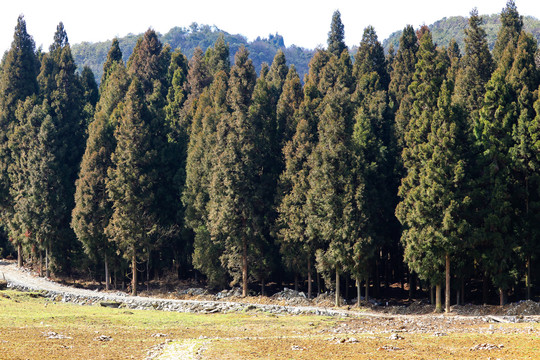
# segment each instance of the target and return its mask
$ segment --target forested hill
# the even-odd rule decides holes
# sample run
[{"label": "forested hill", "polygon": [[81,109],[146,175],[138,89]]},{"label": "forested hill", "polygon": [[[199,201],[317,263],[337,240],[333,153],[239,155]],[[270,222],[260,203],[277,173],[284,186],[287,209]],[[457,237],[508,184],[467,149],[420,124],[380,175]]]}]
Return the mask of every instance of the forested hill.
[{"label": "forested hill", "polygon": [[[231,63],[234,61],[234,55],[243,44],[249,50],[251,58],[258,73],[263,62],[271,64],[278,49],[282,49],[289,64],[294,64],[301,78],[308,72],[308,64],[313,54],[312,50],[301,48],[294,45],[286,47],[282,35],[271,35],[267,38],[258,38],[250,43],[244,36],[230,34],[213,26],[194,24],[187,28],[175,27],[165,34],[160,34],[160,41],[165,44],[169,44],[173,50],[179,47],[189,60],[197,46],[205,51],[215,43],[220,34],[224,35],[225,41],[229,43]],[[109,40],[104,42],[93,43],[85,42],[73,45],[72,52],[77,66],[81,69],[85,66],[89,66],[95,75],[97,82],[101,79],[104,61],[113,41]],[[123,60],[127,62],[141,34],[131,34],[118,39],[123,56]]]},{"label": "forested hill", "polygon": [[[440,46],[448,46],[451,40],[455,39],[463,53],[464,50],[464,39],[465,35],[464,30],[467,26],[469,18],[461,16],[453,16],[451,17],[446,17],[428,26],[432,34],[433,41]],[[494,46],[496,38],[501,26],[500,17],[499,13],[492,15],[482,15],[484,22],[483,28],[486,32],[489,49],[492,50]],[[540,20],[531,16],[524,16],[523,19],[524,30],[531,33],[540,43]],[[402,34],[402,29],[393,33],[383,42],[383,46],[386,52],[391,44],[397,49],[399,45],[399,40]]]}]

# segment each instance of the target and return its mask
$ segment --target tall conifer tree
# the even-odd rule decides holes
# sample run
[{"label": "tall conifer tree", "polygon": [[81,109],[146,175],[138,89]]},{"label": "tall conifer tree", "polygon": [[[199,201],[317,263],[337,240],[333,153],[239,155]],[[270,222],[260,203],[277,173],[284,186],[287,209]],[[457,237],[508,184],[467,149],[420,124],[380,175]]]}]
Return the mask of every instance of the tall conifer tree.
[{"label": "tall conifer tree", "polygon": [[261,239],[261,220],[259,216],[257,207],[261,200],[260,187],[257,183],[262,167],[257,149],[257,138],[259,129],[252,123],[248,113],[256,78],[254,67],[248,56],[248,51],[242,47],[235,56],[235,64],[231,70],[227,100],[231,110],[230,116],[221,117],[217,128],[218,132],[215,154],[216,159],[213,169],[213,175],[210,187],[210,232],[213,238],[224,243],[225,252],[222,257],[222,261],[229,272],[236,282],[242,281],[243,297],[248,295],[249,266],[254,260],[249,254]]},{"label": "tall conifer tree", "polygon": [[[25,19],[19,15],[12,44],[3,61],[0,79],[0,210],[2,218],[1,222],[4,226],[8,225],[8,219],[13,215],[13,203],[10,194],[10,186],[8,169],[12,161],[8,144],[14,126],[17,122],[15,113],[19,101],[23,101],[28,97],[38,93],[37,75],[39,64],[35,51],[35,44],[33,39],[27,32]],[[22,267],[22,253],[21,238],[12,233],[11,237],[18,251],[18,265]]]},{"label": "tall conifer tree", "polygon": [[148,248],[152,236],[156,230],[155,203],[155,187],[158,180],[155,164],[158,156],[157,152],[153,147],[151,128],[151,114],[144,102],[144,94],[141,83],[136,77],[129,87],[125,101],[125,107],[120,118],[118,126],[115,132],[116,148],[112,156],[113,165],[108,172],[107,190],[113,209],[113,213],[107,228],[107,233],[111,240],[115,241],[126,256],[131,262],[132,278],[131,291],[133,295],[137,295],[137,263],[141,256],[143,251]]}]

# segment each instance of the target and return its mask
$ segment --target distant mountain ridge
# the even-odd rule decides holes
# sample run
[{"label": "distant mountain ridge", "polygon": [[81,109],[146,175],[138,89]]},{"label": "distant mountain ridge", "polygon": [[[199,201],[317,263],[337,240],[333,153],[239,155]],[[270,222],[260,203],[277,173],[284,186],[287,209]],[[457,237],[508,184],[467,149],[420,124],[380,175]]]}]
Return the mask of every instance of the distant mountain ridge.
[{"label": "distant mountain ridge", "polygon": [[[221,33],[230,47],[231,63],[234,63],[234,55],[243,44],[250,52],[250,56],[258,73],[263,62],[271,63],[278,49],[283,49],[288,64],[294,64],[302,80],[304,75],[308,70],[308,65],[314,51],[293,45],[286,47],[282,36],[278,34],[270,35],[266,38],[258,38],[250,42],[243,36],[230,34],[214,26],[193,24],[189,28],[175,27],[165,34],[160,36],[161,43],[170,45],[172,49],[180,48],[185,56],[190,59],[195,48],[199,46],[203,51],[212,46]],[[94,43],[84,42],[72,46],[72,53],[79,70],[88,65],[92,70],[98,82],[101,80],[103,64],[113,40],[107,41]],[[127,62],[141,34],[130,34],[124,37],[118,38],[124,61]]]},{"label": "distant mountain ridge", "polygon": [[[468,17],[458,16],[451,16],[453,17],[443,18],[428,26],[432,34],[434,42],[441,46],[448,46],[452,38],[456,40],[463,54],[464,50],[464,30],[468,24]],[[482,15],[484,22],[483,28],[485,29],[490,50],[492,50],[496,39],[497,34],[501,26],[499,13],[492,15]],[[532,33],[539,43],[540,41],[540,20],[531,16],[524,16],[523,19],[525,31]],[[399,44],[399,38],[401,37],[402,29],[393,33],[382,43],[386,53],[392,44],[397,51]]]},{"label": "distant mountain ridge", "polygon": [[[288,65],[294,64],[301,78],[308,72],[309,61],[314,54],[314,50],[302,48],[294,45],[286,47],[282,36],[278,34],[272,35],[249,42],[246,37],[238,34],[230,34],[214,26],[193,24],[189,28],[175,27],[165,34],[160,36],[160,40],[165,44],[169,44],[173,50],[180,47],[183,53],[190,59],[195,48],[199,46],[205,51],[214,44],[219,35],[223,34],[230,47],[231,64],[233,62],[236,51],[243,45],[250,51],[250,55],[258,73],[263,62],[270,64],[278,49],[284,50]],[[101,78],[103,65],[112,42],[112,40],[94,43],[85,42],[71,46],[76,65],[81,69],[85,66],[89,66],[94,73],[98,82]],[[434,41],[440,46],[447,46],[452,38],[456,40],[462,52],[464,51],[464,30],[468,23],[468,18],[461,16],[444,18],[428,26],[432,32]],[[482,15],[490,49],[494,47],[495,39],[500,27],[500,14],[493,15]],[[130,34],[119,39],[124,61],[128,60],[138,39],[142,34]],[[533,34],[540,44],[540,20],[531,16],[524,16],[524,29]],[[402,30],[393,33],[383,41],[383,46],[387,52],[391,44],[397,49]],[[351,54],[356,53],[357,45],[351,49]]]}]

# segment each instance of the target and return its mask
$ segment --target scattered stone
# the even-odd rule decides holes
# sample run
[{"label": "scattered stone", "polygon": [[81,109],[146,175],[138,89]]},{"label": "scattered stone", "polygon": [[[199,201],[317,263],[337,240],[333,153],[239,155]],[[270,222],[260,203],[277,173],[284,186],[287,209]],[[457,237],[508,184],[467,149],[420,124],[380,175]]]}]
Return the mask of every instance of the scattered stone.
[{"label": "scattered stone", "polygon": [[381,351],[385,350],[388,351],[397,351],[402,350],[401,348],[392,346],[390,345],[384,345],[380,347],[376,350]]},{"label": "scattered stone", "polygon": [[49,339],[72,339],[72,337],[67,336],[57,333],[53,331],[50,331],[46,333],[42,333]]},{"label": "scattered stone", "polygon": [[403,340],[404,338],[404,337],[396,333],[394,333],[388,338],[391,340]]},{"label": "scattered stone", "polygon": [[201,296],[204,295],[208,295],[208,290],[201,288],[187,288],[189,289],[180,290],[178,291],[178,295]]},{"label": "scattered stone", "polygon": [[160,337],[166,337],[167,335],[168,334],[158,333],[154,333],[156,334],[152,334],[151,337],[159,338]]},{"label": "scattered stone", "polygon": [[93,340],[97,341],[101,341],[103,342],[108,341],[112,341],[112,337],[105,335],[101,335],[97,337]]},{"label": "scattered stone", "polygon": [[302,351],[306,349],[297,345],[293,345],[291,348],[291,350],[298,351]]},{"label": "scattered stone", "polygon": [[122,303],[114,301],[104,301],[100,302],[100,304],[102,307],[116,308],[119,308]]},{"label": "scattered stone", "polygon": [[469,349],[470,351],[483,350],[498,350],[504,348],[504,345],[500,344],[498,345],[486,343],[482,343],[484,344],[478,344],[474,346]]},{"label": "scattered stone", "polygon": [[435,334],[433,335],[437,337],[448,336],[448,334],[441,332],[438,331],[434,333]]}]

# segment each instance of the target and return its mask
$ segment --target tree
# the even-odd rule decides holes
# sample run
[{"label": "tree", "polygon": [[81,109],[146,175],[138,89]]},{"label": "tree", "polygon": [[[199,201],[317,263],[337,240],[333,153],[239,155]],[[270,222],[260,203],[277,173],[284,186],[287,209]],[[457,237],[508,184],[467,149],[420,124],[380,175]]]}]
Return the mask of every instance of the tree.
[{"label": "tree", "polygon": [[220,257],[224,250],[223,244],[218,241],[213,241],[210,235],[209,211],[210,189],[215,158],[215,149],[217,141],[217,126],[221,118],[229,116],[229,109],[227,103],[228,81],[228,75],[222,71],[217,73],[211,86],[203,91],[197,103],[197,110],[193,119],[191,135],[187,151],[186,170],[186,180],[182,197],[182,201],[185,207],[185,221],[187,226],[192,229],[194,233],[193,266],[206,276],[210,287],[226,285],[227,272],[221,263]]},{"label": "tree", "polygon": [[364,29],[363,37],[355,57],[355,62],[353,70],[353,74],[358,80],[363,74],[367,74],[371,72],[377,73],[381,87],[384,91],[388,89],[390,78],[387,72],[387,65],[384,53],[384,49],[379,41],[373,26],[369,26]]},{"label": "tree", "polygon": [[396,216],[405,228],[402,234],[401,239],[405,253],[405,259],[410,268],[419,274],[421,278],[428,281],[437,287],[437,309],[441,310],[440,295],[442,277],[440,267],[444,268],[441,256],[437,256],[436,248],[429,243],[436,237],[426,232],[431,228],[425,224],[424,214],[419,214],[417,210],[421,203],[423,195],[423,186],[425,179],[424,162],[431,157],[432,153],[427,144],[433,117],[437,110],[437,101],[446,70],[437,58],[437,51],[432,41],[431,33],[427,31],[422,36],[418,53],[418,61],[411,85],[409,87],[409,95],[413,101],[410,113],[410,121],[406,127],[407,131],[404,138],[405,142],[402,155],[403,162],[406,172],[399,189],[401,200],[396,209]]},{"label": "tree", "polygon": [[212,238],[219,241],[223,241],[225,252],[221,258],[223,263],[235,282],[242,280],[243,296],[247,296],[248,290],[249,263],[248,252],[260,241],[261,231],[260,225],[261,220],[258,216],[257,206],[261,201],[260,187],[257,183],[262,166],[257,153],[257,128],[252,123],[248,113],[256,77],[255,71],[246,49],[241,47],[235,56],[235,64],[231,70],[227,100],[231,110],[230,116],[222,116],[217,127],[218,133],[215,154],[216,161],[213,168],[213,173],[210,189],[210,201],[209,228]]},{"label": "tree", "polygon": [[398,142],[399,150],[403,149],[405,133],[407,132],[407,126],[409,122],[412,101],[408,93],[409,86],[413,80],[413,76],[417,60],[418,44],[418,40],[412,26],[408,25],[403,31],[399,43],[399,48],[394,61],[388,93],[390,100],[390,106],[396,115],[395,125],[396,137]]},{"label": "tree", "polygon": [[501,13],[500,20],[502,25],[497,36],[493,51],[493,56],[496,62],[500,62],[507,47],[516,47],[518,39],[523,27],[523,17],[519,14],[514,0],[509,0],[506,4]]},{"label": "tree", "polygon": [[[38,93],[37,75],[39,64],[35,51],[35,44],[33,39],[27,32],[25,19],[19,15],[15,29],[13,41],[9,50],[5,55],[2,66],[0,81],[0,176],[0,204],[2,216],[2,224],[5,225],[13,211],[13,204],[9,193],[10,189],[8,169],[12,161],[8,144],[13,128],[16,123],[15,114],[19,100],[23,101],[28,97]],[[18,265],[22,267],[22,254],[21,237],[11,235],[18,252]]]},{"label": "tree", "polygon": [[75,205],[72,214],[71,225],[78,239],[83,245],[86,254],[95,262],[100,263],[103,259],[106,290],[110,288],[110,262],[114,255],[115,248],[107,236],[105,231],[112,215],[112,204],[107,192],[108,169],[112,167],[111,155],[115,151],[116,145],[114,133],[121,111],[120,101],[126,94],[129,84],[128,76],[122,62],[118,61],[111,64],[107,70],[108,74],[108,80],[102,88],[101,99],[97,106],[97,112],[89,128],[85,152],[82,159],[79,177],[76,182]]},{"label": "tree", "polygon": [[60,199],[56,205],[61,209],[54,220],[53,230],[50,234],[50,254],[52,267],[60,271],[69,272],[73,262],[73,257],[78,250],[75,235],[70,227],[71,212],[74,206],[75,181],[77,177],[81,158],[84,151],[86,119],[84,115],[84,100],[82,96],[82,88],[79,77],[76,73],[76,66],[74,62],[66,33],[62,23],[59,23],[49,53],[43,56],[41,69],[38,79],[40,86],[40,93],[47,105],[47,110],[53,124],[49,127],[56,138],[55,144],[52,149],[57,168],[54,174],[57,178],[56,196]]},{"label": "tree", "polygon": [[333,14],[331,24],[331,28],[328,34],[328,38],[327,43],[328,43],[328,47],[327,51],[335,56],[340,57],[343,51],[347,48],[344,42],[344,26],[341,21],[341,14],[337,9]]},{"label": "tree", "polygon": [[501,306],[505,300],[505,292],[515,281],[515,237],[513,233],[513,211],[511,193],[511,160],[509,156],[509,151],[512,144],[512,129],[517,123],[517,111],[511,88],[504,78],[504,69],[498,68],[487,85],[484,105],[480,112],[480,118],[478,126],[475,131],[481,146],[482,154],[480,164],[484,170],[481,180],[482,196],[482,220],[479,230],[477,249],[480,256],[482,267],[485,273],[499,289]]},{"label": "tree", "polygon": [[481,27],[483,23],[483,19],[478,16],[478,11],[476,8],[471,11],[468,26],[465,30],[465,53],[461,61],[461,66],[458,72],[455,88],[454,101],[462,106],[468,114],[468,122],[471,129],[478,120],[479,111],[482,106],[485,91],[485,87],[490,78],[494,68],[493,60],[488,47],[486,31]]},{"label": "tree", "polygon": [[142,85],[136,77],[130,85],[126,95],[124,108],[114,135],[117,146],[111,157],[113,165],[108,172],[107,190],[113,209],[113,213],[106,230],[109,238],[117,244],[127,258],[131,260],[132,276],[132,294],[137,295],[137,262],[143,250],[147,248],[156,229],[155,204],[155,188],[158,183],[156,167],[157,151],[152,147],[151,114],[144,101],[144,94]]},{"label": "tree", "polygon": [[294,65],[291,65],[284,82],[282,89],[281,95],[276,105],[276,119],[278,131],[278,137],[280,148],[283,149],[285,145],[292,139],[296,129],[296,119],[295,114],[298,110],[303,99],[302,86]]},{"label": "tree", "polygon": [[536,50],[536,42],[530,34],[522,32],[519,38],[512,67],[507,77],[510,84],[513,88],[517,97],[517,109],[519,116],[512,132],[513,144],[510,153],[512,160],[513,175],[512,194],[515,199],[513,203],[517,213],[516,222],[516,232],[521,239],[520,243],[527,271],[526,275],[527,299],[531,298],[531,267],[532,255],[537,252],[537,237],[540,229],[537,220],[530,210],[535,208],[538,201],[538,173],[539,165],[536,158],[534,144],[535,133],[534,114],[534,96],[531,90],[538,86],[539,74],[535,64],[534,54]]},{"label": "tree", "polygon": [[103,74],[100,81],[100,90],[105,87],[107,80],[112,69],[111,69],[114,63],[118,63],[123,62],[122,52],[120,48],[118,38],[114,38],[112,41],[111,46],[107,55],[107,57],[103,66]]}]

